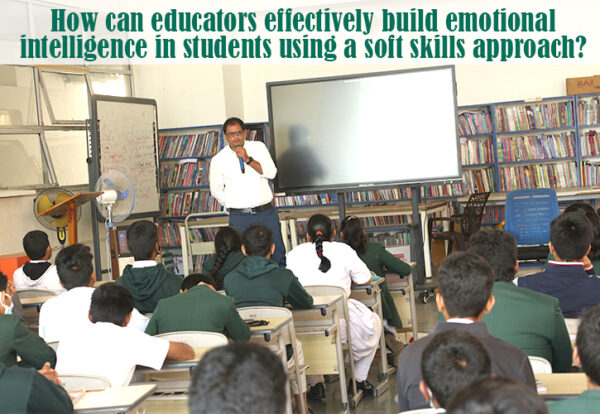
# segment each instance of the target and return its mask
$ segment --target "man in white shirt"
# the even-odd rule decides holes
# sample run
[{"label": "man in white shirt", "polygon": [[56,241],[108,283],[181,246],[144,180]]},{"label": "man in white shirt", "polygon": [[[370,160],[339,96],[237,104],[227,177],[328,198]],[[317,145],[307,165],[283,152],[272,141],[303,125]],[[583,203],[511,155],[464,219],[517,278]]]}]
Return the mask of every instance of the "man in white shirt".
[{"label": "man in white shirt", "polygon": [[[68,290],[56,297],[50,299],[41,306],[39,321],[39,335],[47,342],[59,341],[72,334],[80,334],[81,330],[91,325],[89,314],[91,298],[94,291],[95,276],[92,262],[93,256],[90,252],[90,248],[80,244],[75,244],[62,249],[56,257],[56,263],[61,285]],[[134,309],[128,327],[143,332],[148,324],[148,319]]]},{"label": "man in white shirt", "polygon": [[223,133],[229,145],[221,150],[211,161],[209,177],[211,195],[230,212],[229,225],[242,232],[252,224],[263,224],[270,228],[274,235],[275,252],[270,259],[285,266],[285,252],[278,215],[272,204],[273,196],[269,183],[275,177],[277,170],[269,152],[264,143],[257,141],[246,141],[248,131],[240,118],[228,118],[223,125]]},{"label": "man in white shirt", "polygon": [[165,360],[184,361],[194,358],[194,350],[189,345],[153,337],[139,331],[127,328],[134,306],[134,299],[127,288],[113,283],[106,283],[95,289],[91,300],[89,317],[92,324],[75,335],[71,335],[61,340],[58,347],[56,371],[65,374],[80,374],[107,377],[112,387],[127,386],[132,378],[136,365],[146,366],[157,370],[161,368]]},{"label": "man in white shirt", "polygon": [[49,261],[52,255],[52,251],[47,234],[43,231],[35,230],[27,233],[23,239],[23,247],[30,261],[13,272],[13,280],[17,291],[31,289],[49,290],[59,294],[66,291],[60,284],[56,269]]}]

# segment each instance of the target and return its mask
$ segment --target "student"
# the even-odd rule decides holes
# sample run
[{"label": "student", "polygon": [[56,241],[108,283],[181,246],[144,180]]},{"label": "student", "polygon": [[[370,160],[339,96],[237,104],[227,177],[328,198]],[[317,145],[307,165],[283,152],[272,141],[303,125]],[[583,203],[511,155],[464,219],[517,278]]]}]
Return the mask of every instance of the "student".
[{"label": "student", "polygon": [[[231,272],[225,277],[224,286],[227,295],[233,297],[237,307],[258,306],[270,306],[283,307],[285,299],[294,309],[308,309],[313,307],[313,298],[305,290],[291,271],[280,267],[276,262],[269,260],[275,249],[272,232],[268,227],[262,224],[255,224],[250,226],[244,231],[242,239],[242,251],[247,257]],[[291,386],[297,400],[305,397],[306,387],[304,381],[299,387],[296,381],[292,378]],[[304,365],[304,359],[300,342],[296,341],[297,356],[300,364]],[[293,362],[292,358],[288,355],[290,367]]]},{"label": "student", "polygon": [[23,239],[23,247],[30,261],[13,272],[13,280],[17,291],[31,289],[49,290],[59,294],[65,290],[60,284],[56,269],[49,261],[52,255],[52,251],[47,234],[43,231],[35,230],[27,233]]},{"label": "student", "polygon": [[467,331],[456,329],[452,329],[438,333],[434,336],[428,345],[424,348],[421,361],[421,371],[423,379],[419,384],[419,388],[425,399],[432,408],[444,408],[453,395],[477,379],[491,374],[491,362],[490,355],[481,341]]},{"label": "student", "polygon": [[[81,244],[74,244],[61,250],[56,257],[56,265],[61,284],[67,291],[45,302],[41,307],[39,319],[39,335],[47,342],[61,341],[66,335],[79,334],[80,329],[90,325],[89,312],[92,295],[94,291],[95,275],[93,267],[93,256],[90,252],[90,248]],[[149,320],[134,308],[128,327],[143,332]]]},{"label": "student", "polygon": [[23,315],[23,309],[21,304],[17,295],[15,295],[16,291],[13,283],[8,280],[7,276],[0,271],[0,314],[13,314],[21,316]]},{"label": "student", "polygon": [[217,348],[210,351],[202,358],[194,372],[189,391],[189,408],[190,414],[284,414],[286,406],[286,387],[287,375],[279,357],[267,348],[260,345],[248,343],[237,343]]},{"label": "student", "polygon": [[185,278],[182,284],[180,294],[169,298],[162,299],[154,312],[146,329],[147,334],[152,335],[180,331],[205,331],[221,333],[237,341],[247,341],[251,335],[249,327],[242,319],[238,313],[233,299],[215,292],[214,281],[210,275],[192,274]]},{"label": "student", "polygon": [[56,371],[50,368],[48,364],[38,371],[32,368],[26,368],[15,366],[7,367],[0,361],[0,413],[35,413],[46,414],[55,413],[60,414],[73,412],[73,406],[70,396],[63,387],[59,385]]},{"label": "student", "polygon": [[245,257],[241,250],[242,241],[240,233],[233,227],[227,226],[219,230],[215,237],[215,255],[209,258],[202,266],[202,273],[209,274],[215,279],[215,287],[218,291],[223,289],[223,283],[225,276],[235,268]]},{"label": "student", "polygon": [[550,240],[549,247],[554,259],[548,262],[543,272],[520,277],[516,280],[519,286],[534,290],[558,298],[560,307],[565,318],[577,318],[584,311],[600,303],[600,278],[587,274],[584,265],[584,261],[589,261],[586,255],[590,252],[593,235],[591,225],[587,218],[579,213],[571,212],[560,215],[551,222]]},{"label": "student", "polygon": [[[298,246],[288,253],[287,260],[287,267],[296,275],[303,286],[320,285],[330,285],[339,286],[344,289],[346,298],[350,297],[352,283],[360,285],[370,284],[371,280],[371,273],[352,248],[344,243],[332,242],[335,232],[331,219],[321,214],[315,214],[309,219],[307,227],[309,242]],[[368,395],[373,395],[375,389],[367,380],[368,372],[378,346],[381,333],[382,324],[378,316],[360,302],[353,299],[348,299],[348,308],[352,338],[352,355],[354,360],[355,374],[358,389],[362,389]],[[325,396],[323,384],[314,384],[313,396]],[[343,339],[345,342],[345,330],[342,330]],[[353,391],[350,383],[349,390]]]},{"label": "student", "polygon": [[477,380],[453,396],[447,407],[446,414],[472,414],[476,413],[483,414],[545,414],[548,412],[544,403],[540,397],[532,390],[521,383],[511,378],[503,377],[488,377]]},{"label": "student", "polygon": [[176,342],[170,342],[160,338],[155,338],[133,329],[126,329],[131,317],[135,301],[127,288],[113,283],[106,283],[95,289],[92,295],[89,314],[92,325],[79,330],[78,334],[65,337],[59,342],[56,370],[61,373],[93,375],[107,377],[112,387],[127,386],[132,378],[136,365],[146,366],[157,370],[161,368],[165,360],[185,361],[194,358],[194,350],[188,345]]},{"label": "student", "polygon": [[[564,213],[573,212],[577,212],[586,216],[592,225],[592,232],[593,234],[590,251],[587,256],[593,266],[594,270],[600,272],[600,218],[594,208],[589,204],[581,202],[577,202],[569,205],[564,211]],[[549,252],[548,258],[549,262],[555,260],[554,256]]]},{"label": "student", "polygon": [[[387,272],[395,273],[402,277],[409,275],[411,272],[411,268],[408,264],[397,258],[392,254],[386,250],[385,246],[379,243],[369,242],[360,219],[354,216],[346,216],[342,222],[341,226],[340,235],[345,243],[351,246],[356,252],[372,273],[383,278]],[[404,345],[396,339],[396,329],[402,329],[402,323],[387,283],[384,281],[381,285],[381,297],[382,315],[384,319],[384,326],[387,332],[385,336],[387,345],[393,350],[394,354],[391,359],[393,361]]]},{"label": "student", "polygon": [[436,302],[446,321],[438,322],[432,334],[406,346],[399,356],[398,367],[398,398],[400,411],[424,408],[428,405],[419,390],[419,384],[422,379],[420,367],[421,356],[425,347],[430,343],[435,334],[451,329],[459,329],[467,331],[479,339],[490,353],[492,360],[492,372],[498,375],[508,376],[523,382],[535,390],[535,382],[531,366],[525,353],[516,347],[493,336],[489,333],[485,324],[481,320],[483,314],[489,312],[494,306],[494,297],[491,293],[494,281],[493,271],[484,259],[474,253],[466,252],[458,252],[450,255],[443,261],[438,270],[438,281],[439,291],[436,295]]},{"label": "student", "polygon": [[10,297],[6,292],[8,284],[8,280],[4,274],[0,273],[0,363],[7,367],[11,367],[17,363],[17,355],[22,359],[20,365],[39,369],[43,367],[45,362],[49,362],[52,367],[56,362],[56,356],[54,350],[47,345],[42,338],[30,331],[21,321],[20,316],[13,313],[13,302]]},{"label": "student", "polygon": [[159,300],[176,295],[179,291],[182,279],[169,271],[155,260],[159,252],[158,235],[156,225],[149,221],[143,220],[136,222],[128,228],[126,233],[128,249],[133,254],[135,261],[132,265],[128,265],[124,268],[123,273],[116,283],[129,289],[135,300],[135,307],[139,312],[144,314],[153,312]]},{"label": "student", "polygon": [[481,230],[471,236],[469,251],[482,256],[494,270],[495,280],[492,294],[495,299],[495,305],[489,313],[483,315],[482,321],[486,323],[490,333],[496,337],[518,347],[528,355],[542,357],[548,360],[552,365],[553,372],[569,372],[571,368],[571,342],[559,304],[556,298],[514,285],[513,280],[518,267],[516,240],[511,234],[500,230]]},{"label": "student", "polygon": [[583,414],[593,414],[599,412],[600,402],[600,306],[596,306],[585,313],[582,317],[578,329],[573,358],[577,366],[581,367],[585,373],[587,378],[587,391],[585,391],[577,397],[548,403],[548,409],[550,414],[574,413]]}]

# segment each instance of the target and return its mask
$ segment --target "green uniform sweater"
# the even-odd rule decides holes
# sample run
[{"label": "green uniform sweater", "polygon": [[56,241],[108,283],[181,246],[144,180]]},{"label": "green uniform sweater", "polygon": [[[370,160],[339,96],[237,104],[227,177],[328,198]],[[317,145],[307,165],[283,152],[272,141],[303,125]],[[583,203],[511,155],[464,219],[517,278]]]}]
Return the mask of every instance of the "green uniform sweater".
[{"label": "green uniform sweater", "polygon": [[237,341],[247,341],[250,337],[250,330],[248,326],[242,319],[238,313],[232,298],[219,294],[206,285],[198,285],[181,294],[160,300],[152,316],[146,329],[147,334],[154,335],[179,331],[205,331],[221,333]]},{"label": "green uniform sweater", "polygon": [[[222,290],[225,276],[235,268],[246,256],[240,251],[236,251],[228,254],[222,266],[213,276],[215,280],[216,284],[215,288],[218,290]],[[212,256],[202,264],[202,272],[205,274],[210,274],[214,266],[215,260],[215,256]]]},{"label": "green uniform sweater", "polygon": [[135,301],[135,308],[142,314],[150,313],[154,312],[159,300],[178,294],[181,288],[182,278],[170,272],[161,263],[155,266],[138,268],[134,268],[130,265],[126,266],[121,277],[115,283],[125,286],[131,291]]},{"label": "green uniform sweater", "polygon": [[21,356],[21,361],[20,365],[41,369],[45,362],[49,362],[53,368],[56,363],[56,355],[53,349],[46,344],[43,339],[28,329],[21,321],[19,316],[15,315],[0,315],[0,362],[8,367],[15,365],[17,361],[17,355]]},{"label": "green uniform sweater", "polygon": [[558,401],[551,401],[547,402],[548,410],[549,414],[597,414],[600,410],[600,390],[587,390],[575,398],[571,398]]},{"label": "green uniform sweater", "polygon": [[293,308],[306,309],[313,307],[313,298],[305,290],[291,271],[280,267],[277,263],[262,257],[255,256],[245,258],[235,269],[226,276],[224,283],[227,295],[233,297],[237,307],[260,306],[275,306],[282,307],[286,299]]}]

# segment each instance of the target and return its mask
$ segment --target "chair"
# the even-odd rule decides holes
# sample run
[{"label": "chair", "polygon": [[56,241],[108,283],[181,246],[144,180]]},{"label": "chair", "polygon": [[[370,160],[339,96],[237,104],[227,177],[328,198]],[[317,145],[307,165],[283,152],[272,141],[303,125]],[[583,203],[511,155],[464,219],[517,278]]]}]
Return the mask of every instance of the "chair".
[{"label": "chair", "polygon": [[58,295],[54,291],[41,289],[27,289],[25,290],[20,290],[16,292],[16,293],[19,298],[24,304],[27,302],[32,302],[32,300],[39,299],[44,301],[53,296]]},{"label": "chair", "polygon": [[66,374],[62,375],[59,375],[59,379],[63,387],[68,391],[77,390],[82,388],[87,391],[94,390],[102,390],[111,387],[110,381],[106,378],[102,376],[96,376],[73,374]]},{"label": "chair", "polygon": [[505,230],[515,237],[518,247],[518,260],[546,259],[549,252],[547,245],[550,239],[550,222],[559,215],[559,208],[555,189],[537,188],[512,191],[507,194],[505,213]]},{"label": "chair", "polygon": [[[452,251],[453,243],[456,244],[459,250],[466,250],[466,242],[471,235],[480,229],[484,209],[490,194],[490,192],[479,193],[471,194],[464,209],[462,214],[456,214],[450,217],[431,217],[428,222],[428,230],[430,243],[434,239],[448,240],[447,254],[449,255]],[[432,233],[434,221],[450,221],[452,227],[454,223],[460,223],[460,233],[453,229],[437,233]]]},{"label": "chair", "polygon": [[407,411],[403,411],[399,413],[401,414],[430,414],[445,413],[445,409],[441,408],[438,409],[434,408],[427,408],[423,409],[418,409]]},{"label": "chair", "polygon": [[552,374],[552,367],[550,362],[544,358],[535,356],[528,356],[534,374]]},{"label": "chair", "polygon": [[47,342],[46,345],[47,345],[51,348],[56,352],[58,349],[59,342],[57,341],[53,341],[51,342]]},{"label": "chair", "polygon": [[163,338],[170,341],[186,343],[195,349],[200,348],[212,348],[227,345],[228,341],[224,335],[219,333],[200,331],[180,331],[178,332],[174,332],[156,335],[155,337]]}]

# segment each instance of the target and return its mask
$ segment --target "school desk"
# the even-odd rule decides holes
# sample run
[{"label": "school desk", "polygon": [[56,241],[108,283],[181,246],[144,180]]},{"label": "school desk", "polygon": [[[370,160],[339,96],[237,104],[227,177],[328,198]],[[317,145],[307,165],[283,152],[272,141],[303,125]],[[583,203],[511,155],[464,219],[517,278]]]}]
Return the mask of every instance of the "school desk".
[{"label": "school desk", "polygon": [[112,413],[113,412],[127,412],[136,407],[152,394],[157,385],[143,384],[145,385],[132,385],[125,387],[116,387],[108,388],[103,390],[86,392],[82,398],[74,404],[74,412],[80,414]]}]

